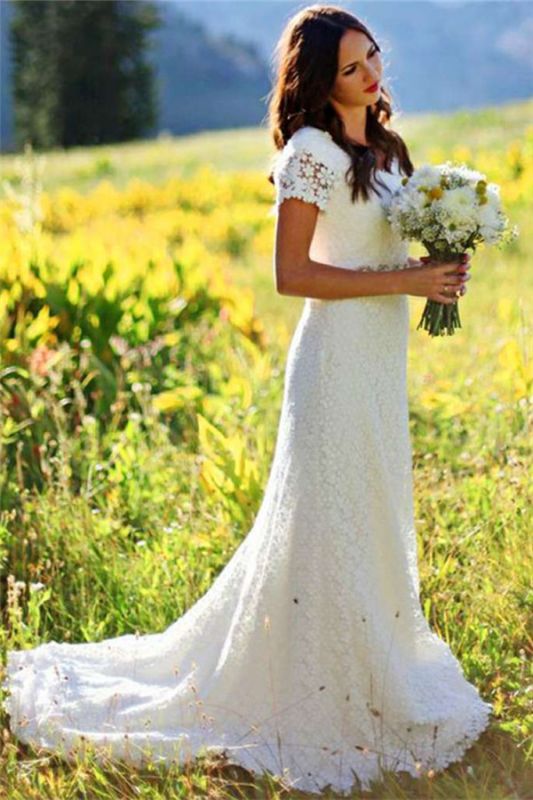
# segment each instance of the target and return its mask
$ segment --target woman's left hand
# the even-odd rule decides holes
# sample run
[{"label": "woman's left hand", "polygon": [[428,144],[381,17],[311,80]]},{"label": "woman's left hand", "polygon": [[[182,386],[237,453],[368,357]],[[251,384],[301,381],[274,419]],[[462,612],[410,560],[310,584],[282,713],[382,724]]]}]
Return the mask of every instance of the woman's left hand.
[{"label": "woman's left hand", "polygon": [[[467,290],[466,282],[472,277],[469,273],[471,265],[471,255],[467,253],[464,253],[459,256],[460,263],[458,265],[456,274],[462,277],[463,284],[460,288],[458,297],[463,296]],[[419,260],[411,257],[407,257],[408,267],[418,267],[427,265],[432,260],[430,256],[422,256]]]}]

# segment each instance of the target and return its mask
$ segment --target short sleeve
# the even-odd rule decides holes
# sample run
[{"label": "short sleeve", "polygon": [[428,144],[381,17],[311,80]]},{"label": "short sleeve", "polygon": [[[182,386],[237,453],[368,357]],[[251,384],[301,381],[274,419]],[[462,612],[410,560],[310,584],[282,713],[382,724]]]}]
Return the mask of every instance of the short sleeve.
[{"label": "short sleeve", "polygon": [[338,167],[327,150],[327,143],[322,140],[327,134],[317,130],[311,135],[303,135],[306,131],[302,130],[292,137],[284,148],[274,169],[274,181],[276,188],[276,207],[280,205],[284,199],[294,197],[318,206],[321,211],[326,209],[331,192],[339,177],[339,171]]}]

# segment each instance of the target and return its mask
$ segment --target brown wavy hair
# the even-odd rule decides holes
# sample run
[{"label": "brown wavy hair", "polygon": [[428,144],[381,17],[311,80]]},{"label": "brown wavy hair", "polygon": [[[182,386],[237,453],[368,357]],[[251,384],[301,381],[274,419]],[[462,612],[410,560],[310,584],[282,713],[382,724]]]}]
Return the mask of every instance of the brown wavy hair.
[{"label": "brown wavy hair", "polygon": [[[338,70],[338,55],[340,39],[348,29],[361,31],[381,50],[372,33],[358,18],[338,6],[316,4],[304,8],[290,19],[281,36],[274,52],[278,62],[277,77],[269,96],[267,117],[270,132],[277,150],[281,150],[293,134],[301,127],[309,125],[328,132],[336,143],[349,155],[351,162],[345,176],[351,188],[352,203],[361,195],[366,203],[369,197],[369,188],[376,188],[371,179],[383,185],[376,173],[377,161],[374,148],[384,153],[384,169],[389,171],[394,156],[398,157],[399,169],[409,177],[414,170],[406,145],[398,133],[385,127],[393,116],[391,95],[383,85],[378,100],[367,108],[366,127],[365,131],[369,146],[351,142],[346,135],[343,121],[329,100]],[[267,177],[274,184],[273,169]]]}]

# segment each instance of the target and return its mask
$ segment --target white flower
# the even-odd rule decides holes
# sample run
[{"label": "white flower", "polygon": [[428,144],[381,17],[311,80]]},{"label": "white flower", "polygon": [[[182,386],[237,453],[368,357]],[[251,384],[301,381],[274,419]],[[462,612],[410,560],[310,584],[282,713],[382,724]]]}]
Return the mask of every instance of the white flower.
[{"label": "white flower", "polygon": [[441,175],[440,169],[436,166],[427,164],[420,167],[413,172],[409,179],[409,183],[415,186],[421,186],[423,185],[428,188],[433,188],[440,185]]},{"label": "white flower", "polygon": [[427,203],[427,198],[423,192],[415,192],[409,199],[409,208],[416,212],[417,211],[422,212]]},{"label": "white flower", "polygon": [[446,190],[439,202],[441,210],[445,213],[448,220],[459,224],[463,223],[467,220],[475,221],[478,212],[475,191],[468,186]]},{"label": "white flower", "polygon": [[478,215],[478,219],[481,226],[491,227],[496,228],[500,227],[499,209],[490,203],[488,203],[480,207]]},{"label": "white flower", "polygon": [[455,164],[452,162],[448,161],[443,164],[437,165],[437,169],[450,180],[455,185],[464,185],[469,184],[474,185],[480,180],[486,180],[486,176],[480,172],[469,168],[464,164]]}]

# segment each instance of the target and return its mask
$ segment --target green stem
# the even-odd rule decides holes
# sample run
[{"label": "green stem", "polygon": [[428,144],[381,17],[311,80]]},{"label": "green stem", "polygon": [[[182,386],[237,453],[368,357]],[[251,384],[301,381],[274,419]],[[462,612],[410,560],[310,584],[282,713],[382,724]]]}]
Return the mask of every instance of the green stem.
[{"label": "green stem", "polygon": [[[417,330],[421,328],[427,331],[431,336],[446,335],[453,335],[456,328],[462,328],[457,300],[452,304],[444,304],[433,300],[427,299]],[[443,253],[435,251],[432,246],[422,241],[432,260],[441,262],[457,260],[461,255],[457,253]]]}]

